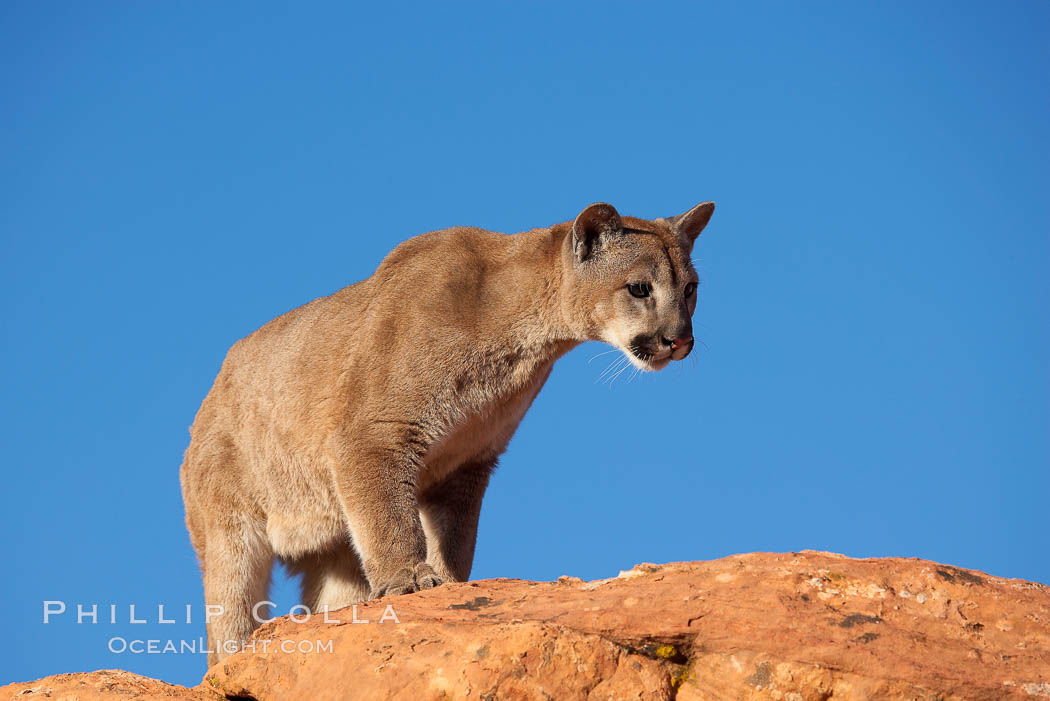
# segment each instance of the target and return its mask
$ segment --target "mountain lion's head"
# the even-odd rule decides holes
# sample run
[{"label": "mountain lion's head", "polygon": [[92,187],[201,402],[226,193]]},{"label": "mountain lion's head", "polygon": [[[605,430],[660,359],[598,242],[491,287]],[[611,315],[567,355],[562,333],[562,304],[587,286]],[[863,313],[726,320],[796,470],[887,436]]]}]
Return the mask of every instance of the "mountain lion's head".
[{"label": "mountain lion's head", "polygon": [[697,300],[697,275],[690,257],[694,242],[714,212],[714,202],[705,202],[678,216],[651,221],[621,216],[613,206],[605,203],[592,204],[582,211],[574,221],[570,235],[571,252],[565,282],[571,287],[572,315],[585,323],[590,339],[604,341],[620,349],[638,369],[661,370],[672,360],[681,360],[691,352],[694,344],[691,319]]}]

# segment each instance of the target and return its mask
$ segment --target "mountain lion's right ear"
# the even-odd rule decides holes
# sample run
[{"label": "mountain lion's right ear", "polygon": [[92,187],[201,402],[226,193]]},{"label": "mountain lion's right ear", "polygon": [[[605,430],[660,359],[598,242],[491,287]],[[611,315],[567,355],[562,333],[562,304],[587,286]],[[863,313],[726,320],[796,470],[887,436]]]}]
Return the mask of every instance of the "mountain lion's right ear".
[{"label": "mountain lion's right ear", "polygon": [[573,250],[577,262],[582,262],[593,256],[597,252],[608,237],[618,234],[622,229],[622,221],[616,209],[608,203],[595,203],[585,208],[575,219],[572,229],[572,238]]}]

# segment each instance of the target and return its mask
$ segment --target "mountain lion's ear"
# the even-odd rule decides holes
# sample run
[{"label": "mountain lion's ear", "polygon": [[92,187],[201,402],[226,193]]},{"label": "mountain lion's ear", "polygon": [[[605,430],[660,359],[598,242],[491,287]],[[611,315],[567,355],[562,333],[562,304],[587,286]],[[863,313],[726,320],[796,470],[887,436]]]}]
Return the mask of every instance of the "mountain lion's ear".
[{"label": "mountain lion's ear", "polygon": [[696,239],[708,223],[715,209],[715,204],[711,202],[706,202],[697,205],[687,212],[667,219],[678,234],[683,245],[687,250],[691,250]]},{"label": "mountain lion's ear", "polygon": [[573,250],[577,261],[581,262],[591,257],[597,252],[608,237],[619,233],[622,229],[622,221],[617,211],[612,205],[605,203],[596,203],[587,207],[578,215],[573,224],[572,231],[572,238]]}]

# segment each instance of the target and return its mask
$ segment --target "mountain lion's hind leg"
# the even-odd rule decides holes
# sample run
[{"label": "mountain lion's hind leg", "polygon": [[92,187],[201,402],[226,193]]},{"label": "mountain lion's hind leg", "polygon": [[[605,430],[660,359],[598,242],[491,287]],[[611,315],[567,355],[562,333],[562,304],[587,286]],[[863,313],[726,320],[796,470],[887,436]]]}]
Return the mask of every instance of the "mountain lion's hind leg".
[{"label": "mountain lion's hind leg", "polygon": [[368,599],[371,590],[359,559],[351,544],[345,541],[333,547],[320,552],[307,555],[287,564],[290,572],[302,575],[302,601],[314,614],[325,610],[334,611]]},{"label": "mountain lion's hind leg", "polygon": [[254,606],[267,598],[273,560],[273,553],[263,533],[250,524],[231,518],[232,523],[212,524],[207,533],[203,565],[205,601],[209,607],[222,606],[221,610],[210,608],[207,625],[209,667],[241,649],[258,624],[253,615],[265,621],[269,612],[263,606],[255,613]]},{"label": "mountain lion's hind leg", "polygon": [[441,482],[427,490],[419,500],[427,544],[427,561],[442,578],[453,581],[467,581],[471,572],[482,500],[495,464],[494,460],[463,465]]}]

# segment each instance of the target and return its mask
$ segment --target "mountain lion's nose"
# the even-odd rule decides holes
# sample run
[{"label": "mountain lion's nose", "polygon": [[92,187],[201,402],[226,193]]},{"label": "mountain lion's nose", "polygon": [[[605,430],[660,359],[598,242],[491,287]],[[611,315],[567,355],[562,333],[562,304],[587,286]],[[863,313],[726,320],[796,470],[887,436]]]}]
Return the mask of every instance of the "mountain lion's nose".
[{"label": "mountain lion's nose", "polygon": [[676,338],[669,342],[669,344],[673,350],[689,345],[693,340],[693,336],[686,337]]}]

